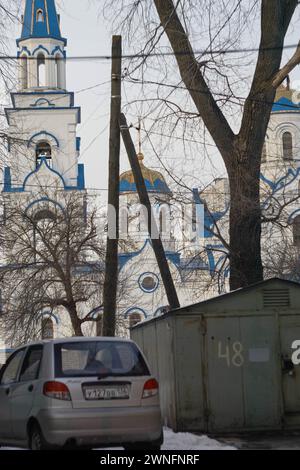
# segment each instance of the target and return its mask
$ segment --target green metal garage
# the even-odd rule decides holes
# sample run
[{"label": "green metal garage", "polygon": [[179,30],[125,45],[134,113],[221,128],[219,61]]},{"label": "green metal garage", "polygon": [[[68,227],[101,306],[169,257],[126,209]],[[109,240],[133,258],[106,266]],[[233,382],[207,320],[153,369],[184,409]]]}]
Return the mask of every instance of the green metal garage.
[{"label": "green metal garage", "polygon": [[177,431],[192,431],[216,433],[227,433],[288,429],[300,429],[300,367],[292,363],[292,345],[295,340],[300,340],[300,284],[280,279],[271,279],[258,284],[193,305],[171,311],[162,316],[140,324],[131,330],[131,336],[142,348],[160,382],[160,389],[162,409],[165,424]]}]

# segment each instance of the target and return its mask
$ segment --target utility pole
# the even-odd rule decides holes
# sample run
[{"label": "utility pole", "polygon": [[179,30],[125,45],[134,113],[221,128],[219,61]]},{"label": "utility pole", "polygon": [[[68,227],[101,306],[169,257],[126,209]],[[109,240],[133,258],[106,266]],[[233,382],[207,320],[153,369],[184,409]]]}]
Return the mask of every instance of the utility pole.
[{"label": "utility pole", "polygon": [[103,336],[115,336],[117,300],[118,274],[119,269],[118,262],[119,220],[119,186],[120,164],[120,131],[119,122],[121,110],[121,84],[122,62],[122,36],[113,36],[112,45],[111,108],[110,134],[109,145],[109,167],[108,200],[108,230],[106,254],[105,279],[104,285],[103,302],[104,308],[102,332]]},{"label": "utility pole", "polygon": [[173,280],[165,253],[163,245],[154,216],[146,187],[134,145],[130,134],[125,115],[121,113],[120,120],[120,127],[123,141],[126,149],[133,174],[140,202],[147,210],[148,218],[148,229],[159,268],[164,285],[169,304],[172,309],[181,307],[179,301]]}]

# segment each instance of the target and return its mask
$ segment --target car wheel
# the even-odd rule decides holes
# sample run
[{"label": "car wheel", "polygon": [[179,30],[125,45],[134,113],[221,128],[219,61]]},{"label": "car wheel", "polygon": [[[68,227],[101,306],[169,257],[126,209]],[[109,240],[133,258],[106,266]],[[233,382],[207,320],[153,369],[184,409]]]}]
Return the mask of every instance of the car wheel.
[{"label": "car wheel", "polygon": [[48,447],[43,436],[40,426],[38,424],[34,424],[31,429],[29,437],[29,445],[30,449],[35,451],[37,450],[39,451],[48,449]]}]

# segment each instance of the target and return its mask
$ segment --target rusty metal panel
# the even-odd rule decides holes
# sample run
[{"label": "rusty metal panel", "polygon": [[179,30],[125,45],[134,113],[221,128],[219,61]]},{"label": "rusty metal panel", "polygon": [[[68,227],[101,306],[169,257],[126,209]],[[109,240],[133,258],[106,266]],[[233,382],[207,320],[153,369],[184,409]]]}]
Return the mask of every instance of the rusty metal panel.
[{"label": "rusty metal panel", "polygon": [[206,424],[203,391],[203,367],[202,360],[203,338],[202,317],[176,316],[176,323],[175,362],[176,366],[177,412],[178,431],[206,431]]},{"label": "rusty metal panel", "polygon": [[278,346],[276,316],[249,316],[240,318],[241,340],[241,356],[243,376],[244,409],[245,419],[245,428],[250,429],[280,429],[282,415],[280,403],[281,398],[280,389],[281,385],[280,356]]},{"label": "rusty metal panel", "polygon": [[218,318],[207,318],[206,350],[207,370],[208,375],[207,380],[208,412],[208,428],[210,432],[229,431],[243,428],[245,422],[244,415],[243,392],[243,377],[242,370],[240,366],[240,357],[235,355],[236,344],[241,342],[240,331],[239,318],[229,317],[220,317]]}]

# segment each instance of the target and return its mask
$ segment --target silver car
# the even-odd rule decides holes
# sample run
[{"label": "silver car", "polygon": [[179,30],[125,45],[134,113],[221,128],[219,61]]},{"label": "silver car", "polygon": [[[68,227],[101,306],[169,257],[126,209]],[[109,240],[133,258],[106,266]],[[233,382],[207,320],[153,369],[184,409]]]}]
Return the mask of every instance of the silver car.
[{"label": "silver car", "polygon": [[88,338],[84,337],[37,342],[18,349],[11,355],[0,374],[0,445],[28,448],[35,450],[82,447],[89,448],[108,446],[121,446],[129,450],[140,449],[159,450],[163,440],[158,388],[158,383],[151,374],[143,354],[132,341],[114,338]]}]

